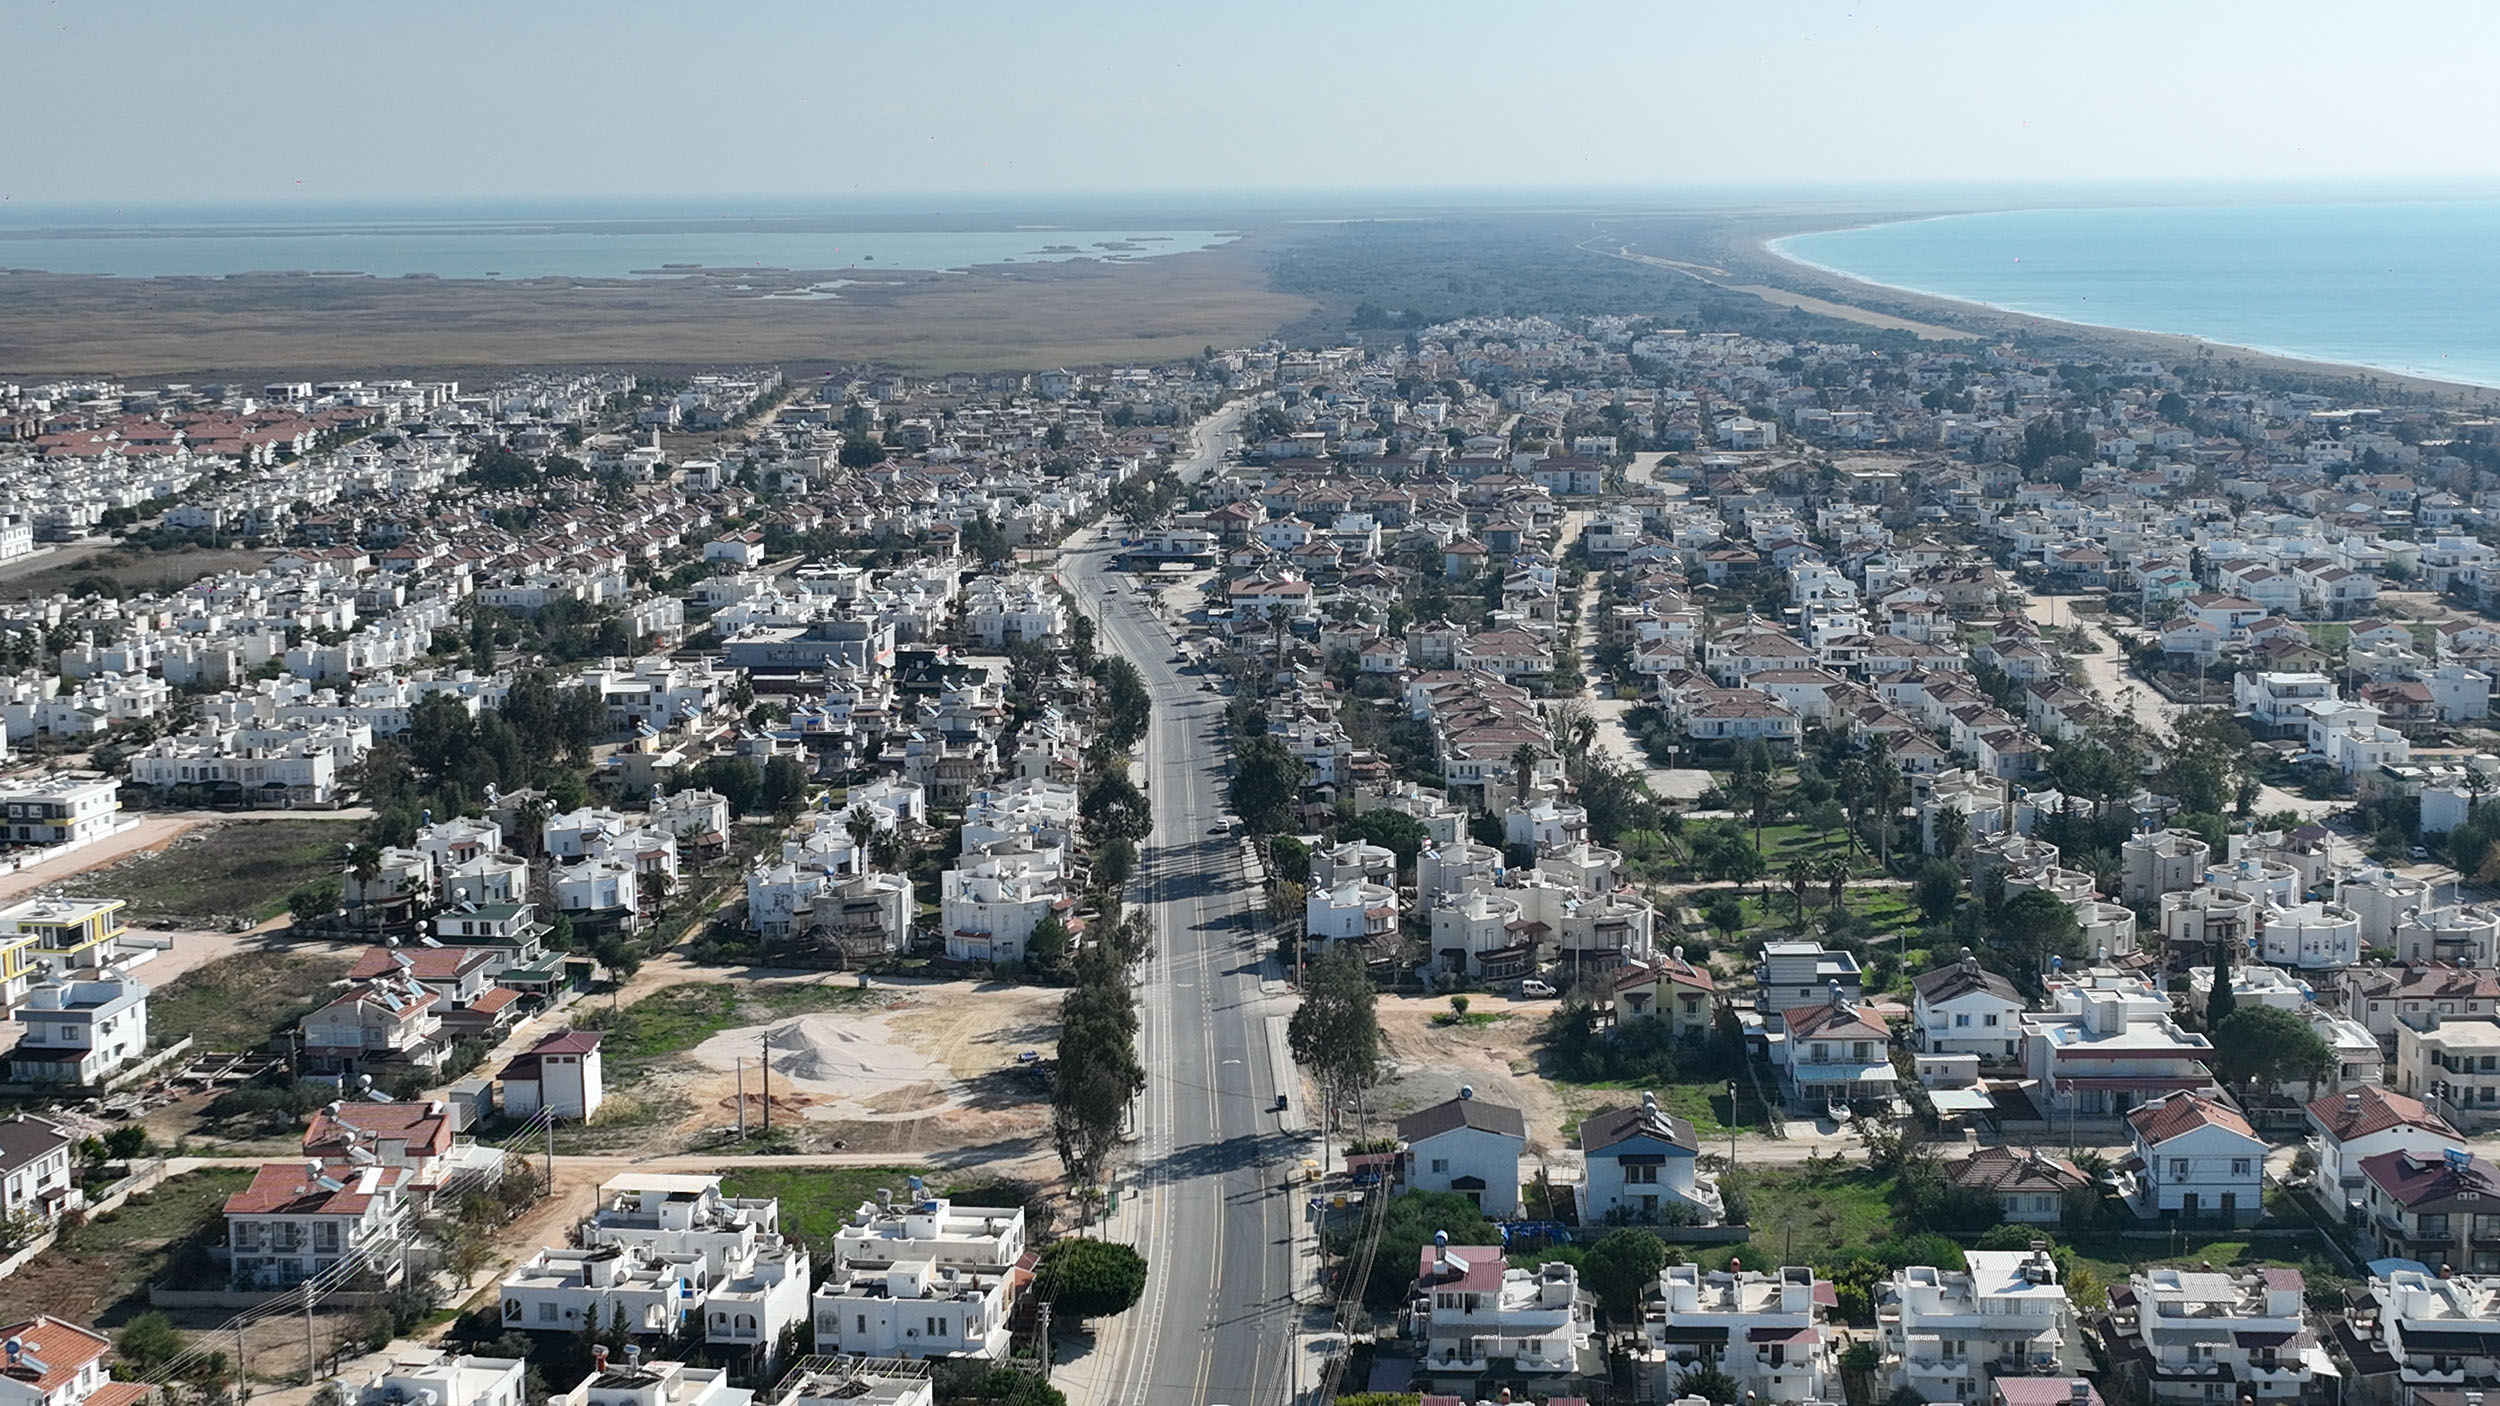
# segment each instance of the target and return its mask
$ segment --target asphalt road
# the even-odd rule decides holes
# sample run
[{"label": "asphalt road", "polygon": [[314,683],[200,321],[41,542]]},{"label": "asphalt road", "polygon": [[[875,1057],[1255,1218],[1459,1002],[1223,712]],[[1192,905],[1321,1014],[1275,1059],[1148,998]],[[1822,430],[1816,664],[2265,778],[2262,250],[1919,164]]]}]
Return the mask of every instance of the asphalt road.
[{"label": "asphalt road", "polygon": [[1063,555],[1062,575],[1100,619],[1105,650],[1136,662],[1152,690],[1155,708],[1140,775],[1156,818],[1143,858],[1140,897],[1156,915],[1157,939],[1141,985],[1141,1047],[1149,1084],[1138,1104],[1134,1163],[1108,1233],[1137,1245],[1151,1265],[1146,1295],[1119,1323],[1092,1400],[1124,1406],[1255,1406],[1292,1399],[1294,1198],[1283,1182],[1303,1153],[1299,1141],[1281,1131],[1276,1096],[1296,1074],[1271,1067],[1266,1019],[1284,1008],[1261,991],[1268,960],[1238,838],[1210,833],[1224,809],[1222,698],[1170,663],[1174,642],[1094,544]]}]

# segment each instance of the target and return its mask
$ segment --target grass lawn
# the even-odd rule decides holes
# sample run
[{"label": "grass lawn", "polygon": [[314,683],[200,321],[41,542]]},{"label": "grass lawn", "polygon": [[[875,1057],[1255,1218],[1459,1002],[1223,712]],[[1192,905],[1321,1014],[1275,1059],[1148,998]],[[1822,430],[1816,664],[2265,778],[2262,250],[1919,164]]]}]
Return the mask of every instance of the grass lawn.
[{"label": "grass lawn", "polygon": [[1724,1176],[1722,1184],[1740,1190],[1746,1199],[1751,1238],[1734,1246],[1696,1247],[1695,1260],[1719,1269],[1732,1257],[1742,1257],[1749,1267],[1768,1268],[1784,1264],[1828,1264],[1845,1254],[1888,1239],[1893,1231],[1890,1204],[1894,1181],[1842,1163],[1819,1163],[1758,1171],[1746,1168],[1740,1155],[1737,1168]]},{"label": "grass lawn", "polygon": [[920,1174],[932,1189],[959,1205],[1021,1206],[1027,1191],[977,1172],[943,1172],[911,1166],[866,1167],[746,1168],[729,1171],[723,1177],[723,1193],[732,1197],[777,1197],[782,1231],[818,1253],[828,1253],[834,1236],[860,1204],[873,1201],[877,1189],[890,1189],[898,1200],[909,1195],[909,1177]]},{"label": "grass lawn", "polygon": [[1445,1011],[1432,1016],[1432,1023],[1437,1026],[1446,1027],[1461,1026],[1471,1028],[1482,1028],[1515,1018],[1512,1011],[1491,1012],[1473,1011],[1462,1014],[1454,1011]]},{"label": "grass lawn", "polygon": [[328,998],[328,985],[344,977],[352,965],[348,958],[271,950],[238,952],[190,969],[150,995],[150,1025],[158,1031],[195,1036],[197,1050],[248,1051],[258,1050]]},{"label": "grass lawn", "polygon": [[2317,1276],[2337,1273],[2315,1234],[2250,1236],[2244,1232],[2218,1229],[2175,1237],[2138,1238],[2105,1233],[2087,1233],[2063,1238],[2081,1262],[2095,1271],[2107,1286],[2123,1286],[2130,1274],[2147,1265],[2212,1263],[2219,1271],[2242,1267],[2277,1266],[2298,1268]]},{"label": "grass lawn", "polygon": [[883,999],[875,990],[811,982],[774,985],[692,982],[666,988],[618,1010],[588,1010],[579,1024],[607,1032],[601,1050],[609,1079],[623,1079],[645,1072],[653,1062],[688,1050],[723,1031],[800,1014],[874,1003]]},{"label": "grass lawn", "polygon": [[222,1281],[206,1252],[223,1234],[222,1206],[227,1197],[252,1182],[252,1169],[217,1167],[176,1177],[113,1213],[64,1232],[54,1249],[0,1284],[0,1311],[18,1317],[48,1311],[96,1322],[109,1330],[145,1308],[144,1287],[153,1282],[179,1283],[179,1287],[221,1287]]},{"label": "grass lawn", "polygon": [[232,821],[193,831],[161,851],[135,857],[67,882],[63,887],[81,897],[122,898],[129,905],[124,917],[135,922],[172,920],[199,927],[211,918],[244,917],[256,922],[286,914],[288,893],[305,883],[335,875],[344,867],[345,847],[356,838],[356,827],[340,821]]},{"label": "grass lawn", "polygon": [[1867,923],[1876,933],[1887,933],[1919,926],[1923,917],[1909,890],[1892,888],[1850,888],[1844,894],[1844,908]]},{"label": "grass lawn", "polygon": [[[1681,1083],[1660,1090],[1660,1106],[1667,1112],[1688,1121],[1706,1142],[1714,1135],[1723,1138],[1730,1128],[1728,1095],[1722,1083],[1697,1084]],[[1739,1079],[1734,1125],[1738,1133],[1749,1134],[1758,1127],[1766,1111],[1750,1080]]]},{"label": "grass lawn", "polygon": [[2313,645],[2340,656],[2348,646],[2351,630],[2348,624],[2333,622],[2320,622],[2303,625],[2304,629]]}]

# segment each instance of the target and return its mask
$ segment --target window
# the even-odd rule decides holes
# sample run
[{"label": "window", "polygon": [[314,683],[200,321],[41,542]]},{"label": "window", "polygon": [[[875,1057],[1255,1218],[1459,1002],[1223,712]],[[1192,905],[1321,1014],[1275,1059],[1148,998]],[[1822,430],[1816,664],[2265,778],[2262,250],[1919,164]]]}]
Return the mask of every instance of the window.
[{"label": "window", "polygon": [[552,1301],[542,1301],[539,1305],[539,1321],[544,1322],[554,1322],[557,1317],[557,1305]]},{"label": "window", "polygon": [[855,1327],[856,1332],[863,1335],[867,1332],[865,1314],[856,1314]]},{"label": "window", "polygon": [[1655,1165],[1644,1164],[1623,1167],[1623,1179],[1627,1184],[1654,1185],[1658,1182],[1658,1174],[1659,1168]]},{"label": "window", "polygon": [[1983,1017],[1983,1025],[1992,1028],[1999,1026],[1999,1015],[1995,1013],[1986,1013]]},{"label": "window", "polygon": [[2175,1179],[2185,1179],[2189,1174],[2189,1162],[2181,1157],[2171,1160],[2171,1177]]},{"label": "window", "polygon": [[1448,1158],[1436,1158],[1431,1160],[1431,1171],[1436,1174],[1446,1174],[1449,1169]]},{"label": "window", "polygon": [[2235,1177],[2245,1177],[2251,1174],[2252,1159],[2240,1158],[2232,1160],[2231,1169],[2231,1175]]},{"label": "window", "polygon": [[2444,1213],[2425,1213],[2417,1218],[2418,1234],[2424,1237],[2446,1237],[2450,1231],[2450,1217]]},{"label": "window", "polygon": [[935,1316],[931,1316],[926,1319],[926,1335],[932,1338],[952,1336],[946,1319]]},{"label": "window", "polygon": [[1969,1028],[1972,1024],[1972,1017],[1967,1013],[1957,1013],[1954,1018],[1954,1028]]}]

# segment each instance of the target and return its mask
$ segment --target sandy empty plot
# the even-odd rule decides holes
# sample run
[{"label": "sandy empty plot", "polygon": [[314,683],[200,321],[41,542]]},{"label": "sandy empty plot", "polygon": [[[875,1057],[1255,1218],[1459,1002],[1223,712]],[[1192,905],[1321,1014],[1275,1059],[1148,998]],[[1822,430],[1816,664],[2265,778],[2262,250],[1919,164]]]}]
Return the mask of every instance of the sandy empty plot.
[{"label": "sandy empty plot", "polygon": [[[807,1116],[820,1119],[912,1116],[951,1102],[954,1079],[945,1065],[899,1038],[891,1025],[891,1013],[826,1012],[802,1015],[764,1026],[740,1027],[707,1039],[692,1052],[696,1060],[715,1071],[732,1072],[742,1059],[751,1073],[768,1049],[774,1081],[819,1097],[807,1109]],[[926,1091],[920,1100],[893,1096],[914,1088]]]}]

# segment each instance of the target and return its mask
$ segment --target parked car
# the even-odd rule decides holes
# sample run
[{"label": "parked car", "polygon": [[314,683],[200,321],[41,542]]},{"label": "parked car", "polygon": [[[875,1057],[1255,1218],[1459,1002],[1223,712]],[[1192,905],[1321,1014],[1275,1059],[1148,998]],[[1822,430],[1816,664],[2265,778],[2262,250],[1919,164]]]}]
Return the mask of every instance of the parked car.
[{"label": "parked car", "polygon": [[1552,985],[1544,981],[1532,978],[1522,980],[1519,985],[1519,996],[1523,999],[1545,999],[1555,997],[1558,993]]}]

